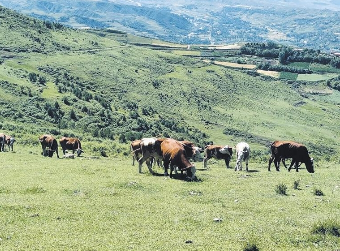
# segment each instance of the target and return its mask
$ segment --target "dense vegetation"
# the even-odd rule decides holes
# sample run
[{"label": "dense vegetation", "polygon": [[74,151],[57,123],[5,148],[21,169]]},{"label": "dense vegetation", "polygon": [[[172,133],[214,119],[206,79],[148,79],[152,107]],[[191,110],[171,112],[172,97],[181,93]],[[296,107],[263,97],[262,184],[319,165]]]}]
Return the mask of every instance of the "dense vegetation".
[{"label": "dense vegetation", "polygon": [[[268,153],[268,144],[276,139],[293,139],[308,144],[316,158],[326,155],[328,159],[335,159],[339,146],[334,136],[338,125],[336,79],[329,82],[328,86],[335,86],[334,91],[327,96],[317,97],[313,90],[322,87],[327,88],[326,82],[322,82],[316,86],[307,82],[288,85],[280,80],[270,79],[215,65],[205,61],[206,57],[177,56],[176,46],[153,47],[151,40],[130,36],[119,32],[93,31],[89,32],[70,29],[55,23],[41,21],[1,8],[1,33],[7,35],[5,40],[1,40],[1,55],[0,76],[2,129],[18,136],[23,144],[35,142],[38,135],[47,132],[57,135],[76,135],[88,141],[90,150],[95,152],[128,153],[128,142],[134,139],[149,136],[161,136],[192,140],[202,146],[208,141],[223,144],[234,144],[241,140],[246,140],[254,145],[254,156],[266,161]],[[202,54],[209,52],[203,48]],[[211,51],[211,56],[219,53]],[[239,52],[231,56],[243,55]],[[321,146],[328,144],[327,150]],[[201,50],[197,47],[192,50]]]}]

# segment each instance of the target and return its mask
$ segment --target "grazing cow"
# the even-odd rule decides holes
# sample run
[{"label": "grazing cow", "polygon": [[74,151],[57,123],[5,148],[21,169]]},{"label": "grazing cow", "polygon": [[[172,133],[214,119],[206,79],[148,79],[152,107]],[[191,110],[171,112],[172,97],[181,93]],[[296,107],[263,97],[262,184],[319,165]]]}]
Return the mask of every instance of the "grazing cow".
[{"label": "grazing cow", "polygon": [[161,153],[163,158],[165,171],[167,172],[170,164],[170,178],[172,178],[172,173],[175,167],[179,167],[177,168],[182,171],[186,171],[187,179],[192,180],[196,178],[195,174],[196,170],[195,166],[191,164],[188,160],[185,149],[184,144],[179,142],[176,140],[169,138],[167,138],[162,141],[160,145]]},{"label": "grazing cow", "polygon": [[4,152],[4,147],[6,143],[6,135],[4,133],[0,133],[0,153],[1,151]]},{"label": "grazing cow", "polygon": [[[42,154],[43,156],[47,156],[52,157],[54,152],[56,152],[57,156],[57,158],[59,158],[58,149],[58,145],[57,141],[53,136],[49,135],[43,135],[39,137],[39,140],[41,144],[42,148]],[[45,149],[47,148],[48,150]]]},{"label": "grazing cow", "polygon": [[130,149],[132,154],[132,166],[134,166],[135,160],[138,160],[142,155],[140,144],[143,141],[141,140],[135,140],[133,141],[132,141],[130,145]]},{"label": "grazing cow", "polygon": [[152,169],[152,163],[155,158],[156,162],[162,158],[160,147],[161,142],[165,139],[149,138],[143,138],[140,143],[141,156],[138,160],[139,164],[139,173],[142,173],[142,165],[145,160],[149,170],[150,174],[154,174],[153,170]]},{"label": "grazing cow", "polygon": [[79,139],[77,138],[66,137],[62,137],[59,141],[63,151],[64,156],[66,152],[66,150],[72,150],[73,155],[74,154],[76,150],[78,158],[80,155],[80,154],[84,152],[81,147],[81,143]]},{"label": "grazing cow", "polygon": [[277,171],[279,171],[279,163],[281,159],[283,160],[287,158],[292,158],[292,160],[291,164],[288,169],[289,172],[294,164],[297,172],[298,168],[299,162],[304,163],[305,163],[306,168],[309,173],[314,173],[314,169],[313,160],[309,155],[307,148],[303,145],[292,141],[276,141],[271,144],[271,157],[269,161],[268,171],[270,171],[270,166],[273,160]]},{"label": "grazing cow", "polygon": [[205,151],[205,156],[203,162],[203,168],[206,169],[207,167],[207,161],[211,158],[220,159],[224,159],[225,161],[226,167],[229,168],[230,158],[231,160],[232,154],[232,148],[227,145],[225,146],[211,145],[207,145],[205,148],[204,153]]},{"label": "grazing cow", "polygon": [[15,140],[16,142],[15,138],[9,135],[6,135],[6,143],[9,149],[10,152],[10,150],[13,151],[13,147]]},{"label": "grazing cow", "polygon": [[235,171],[242,170],[242,161],[245,161],[246,163],[246,171],[248,171],[248,162],[250,155],[250,149],[249,145],[245,142],[241,142],[236,145],[236,158],[237,158],[236,162]]}]

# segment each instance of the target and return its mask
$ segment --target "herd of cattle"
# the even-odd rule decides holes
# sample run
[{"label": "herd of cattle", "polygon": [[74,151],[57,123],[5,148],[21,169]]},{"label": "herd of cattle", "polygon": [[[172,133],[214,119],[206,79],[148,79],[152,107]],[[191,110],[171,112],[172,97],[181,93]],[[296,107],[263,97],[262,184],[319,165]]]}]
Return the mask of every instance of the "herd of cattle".
[{"label": "herd of cattle", "polygon": [[0,133],[0,153],[1,151],[4,152],[5,150],[5,146],[7,145],[9,150],[12,150],[13,152],[13,147],[15,140],[15,138],[9,135],[5,135],[4,133]]},{"label": "herd of cattle", "polygon": [[[168,176],[168,170],[170,166],[170,177],[171,179],[173,171],[181,170],[182,175],[185,171],[187,180],[192,180],[196,179],[195,173],[197,168],[189,161],[197,162],[203,160],[203,168],[207,169],[207,161],[212,158],[224,160],[228,169],[233,152],[233,148],[228,146],[212,145],[208,145],[203,149],[197,146],[193,143],[189,141],[180,141],[170,138],[146,138],[131,142],[131,150],[133,158],[133,166],[136,159],[139,163],[139,172],[141,173],[142,169],[142,165],[145,161],[150,172],[154,174],[152,167],[153,163],[163,163],[164,170],[164,174]],[[281,161],[287,169],[285,159],[291,158],[291,163],[288,169],[290,171],[294,164],[297,172],[299,166],[304,162],[309,173],[314,173],[313,159],[309,155],[307,148],[303,145],[292,141],[276,141],[271,144],[271,156],[269,162],[268,171],[273,161],[277,171],[279,171],[279,165]],[[242,162],[244,161],[246,165],[246,171],[248,171],[248,162],[250,155],[250,146],[245,142],[240,142],[235,146],[236,158],[236,162],[235,171],[242,170]],[[200,155],[204,151],[204,158]]]},{"label": "herd of cattle", "polygon": [[[203,168],[207,170],[207,161],[212,158],[225,161],[226,166],[228,169],[234,149],[236,153],[236,162],[235,171],[242,170],[242,162],[246,163],[246,171],[248,171],[248,163],[250,155],[250,146],[245,142],[238,143],[235,148],[218,145],[208,145],[203,149],[197,146],[193,142],[187,141],[180,141],[170,138],[142,138],[144,139],[132,141],[130,146],[133,159],[133,164],[137,160],[139,164],[139,173],[142,173],[142,164],[145,162],[151,174],[156,174],[152,169],[154,163],[164,167],[164,174],[168,176],[168,170],[170,166],[170,178],[173,178],[173,170],[177,173],[178,169],[182,174],[185,173],[188,180],[196,180],[196,167],[190,162],[196,162],[203,161]],[[268,171],[273,161],[277,171],[279,171],[279,165],[281,161],[286,168],[285,159],[291,159],[291,163],[288,169],[289,172],[293,166],[298,170],[299,166],[304,163],[308,172],[314,173],[313,159],[309,155],[307,148],[303,145],[292,141],[275,141],[270,145],[271,155],[269,160]],[[58,142],[52,135],[44,134],[38,138],[42,148],[42,156],[53,157],[54,151],[59,159],[58,146]],[[73,157],[76,151],[78,158],[83,152],[79,138],[63,137],[59,141],[65,158],[66,156],[67,149],[73,152],[67,156]],[[5,150],[6,145],[8,149],[13,151],[14,137],[0,133],[0,152]],[[200,154],[204,152],[204,157]]]},{"label": "herd of cattle", "polygon": [[[39,142],[41,143],[42,151],[42,155],[45,156],[52,157],[55,151],[57,158],[59,158],[58,149],[58,144],[56,139],[51,135],[45,134],[46,135],[41,135],[39,138]],[[62,148],[64,157],[67,151],[68,150],[72,150],[72,154],[71,157],[74,157],[74,153],[76,152],[78,157],[84,152],[81,147],[81,143],[79,139],[78,138],[66,137],[62,137],[59,141],[60,145]]]}]

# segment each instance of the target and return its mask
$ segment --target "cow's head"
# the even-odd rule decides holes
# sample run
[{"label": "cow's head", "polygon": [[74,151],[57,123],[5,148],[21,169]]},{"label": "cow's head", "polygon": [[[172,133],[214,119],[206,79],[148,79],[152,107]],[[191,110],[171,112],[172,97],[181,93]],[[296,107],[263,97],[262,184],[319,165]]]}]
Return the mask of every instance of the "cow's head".
[{"label": "cow's head", "polygon": [[201,154],[203,151],[203,149],[195,146],[195,147],[192,148],[193,153],[192,158],[192,160],[195,162],[199,162],[203,161],[203,156]]},{"label": "cow's head", "polygon": [[196,174],[196,170],[195,166],[191,166],[187,168],[187,180],[189,181],[193,181],[197,179]]},{"label": "cow's head", "polygon": [[78,150],[77,148],[77,157],[78,157],[82,154],[80,153],[84,153],[84,151],[83,150],[79,148]]},{"label": "cow's head", "polygon": [[309,158],[311,159],[309,161],[305,163],[307,170],[309,173],[314,173],[314,167],[313,158]]}]

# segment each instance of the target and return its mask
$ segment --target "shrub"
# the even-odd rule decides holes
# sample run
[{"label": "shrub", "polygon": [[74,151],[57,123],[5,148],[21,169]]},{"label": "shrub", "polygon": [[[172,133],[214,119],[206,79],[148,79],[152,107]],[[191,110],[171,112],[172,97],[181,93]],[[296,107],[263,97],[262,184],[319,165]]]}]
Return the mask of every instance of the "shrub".
[{"label": "shrub", "polygon": [[294,186],[293,184],[294,189],[297,189],[295,190],[299,189],[300,184],[300,180],[296,180],[295,182],[294,180]]},{"label": "shrub", "polygon": [[338,221],[329,219],[323,222],[319,222],[313,225],[311,233],[313,234],[317,234],[328,235],[326,234],[332,235],[338,237],[340,237],[340,224]]},{"label": "shrub", "polygon": [[314,191],[314,195],[319,196],[324,196],[324,192],[323,194],[322,190],[315,188]]},{"label": "shrub", "polygon": [[286,190],[287,192],[287,186],[284,184],[281,184],[277,185],[275,190],[277,194],[283,195],[287,195]]},{"label": "shrub", "polygon": [[259,251],[259,249],[256,244],[252,243],[247,243],[247,244],[244,248],[243,250],[246,251]]}]

